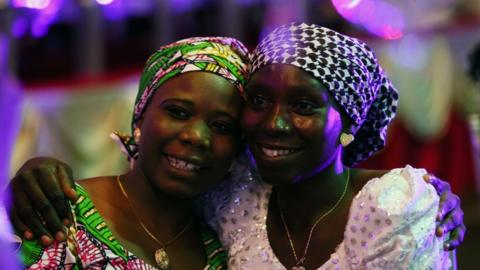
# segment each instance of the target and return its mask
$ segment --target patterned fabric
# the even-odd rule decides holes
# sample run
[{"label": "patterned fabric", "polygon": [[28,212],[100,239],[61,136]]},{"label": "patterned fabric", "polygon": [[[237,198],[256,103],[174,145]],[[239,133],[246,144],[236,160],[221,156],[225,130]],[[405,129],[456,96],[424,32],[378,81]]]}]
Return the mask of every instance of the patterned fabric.
[{"label": "patterned fabric", "polygon": [[[141,76],[139,89],[135,103],[132,124],[132,131],[137,127],[136,123],[141,118],[156,90],[167,80],[186,72],[199,71],[210,72],[218,75],[226,79],[236,86],[239,92],[243,94],[244,86],[248,77],[247,59],[248,51],[244,45],[239,41],[233,38],[219,37],[195,37],[181,40],[159,48],[147,61]],[[117,133],[113,133],[111,136],[120,146],[123,152],[128,155],[129,159],[135,159],[137,155],[137,146],[131,136]]]},{"label": "patterned fabric", "polygon": [[[22,261],[26,269],[116,269],[139,270],[151,270],[158,269],[143,261],[128,251],[124,249],[121,245],[115,238],[103,219],[99,214],[85,191],[81,186],[77,185],[76,189],[79,199],[73,207],[74,226],[72,226],[66,243],[56,243],[46,248],[41,247],[36,241],[24,241],[21,246],[20,255]],[[226,255],[215,233],[210,229],[206,225],[202,224],[201,234],[204,244],[207,260],[207,264],[203,270],[226,269]]]},{"label": "patterned fabric", "polygon": [[395,115],[398,101],[398,94],[380,66],[372,50],[362,41],[341,34],[329,29],[311,24],[296,23],[280,26],[263,39],[254,51],[251,58],[252,63],[251,74],[266,65],[275,63],[292,65],[301,68],[320,80],[343,109],[354,125],[361,126],[355,136],[355,141],[345,148],[343,158],[345,164],[350,166],[369,157],[385,145],[386,128]]},{"label": "patterned fabric", "polygon": [[[448,257],[448,253],[443,251],[443,239],[435,236],[435,220],[439,202],[439,198],[434,188],[423,180],[424,170],[407,167],[390,171],[380,178],[371,179],[355,197],[350,205],[349,216],[344,232],[344,238],[324,264],[319,266],[318,270],[351,269],[409,269],[440,270],[451,269],[452,265]],[[259,175],[249,167],[248,161],[239,161],[237,168],[232,173],[232,181],[226,181],[217,189],[206,195],[206,202],[210,203],[206,212],[218,232],[219,237],[228,252],[228,269],[258,269],[281,270],[285,269],[270,245],[267,232],[267,219],[272,187],[261,181]],[[311,249],[308,256],[315,256],[315,250]],[[321,224],[316,233],[321,234]]]}]

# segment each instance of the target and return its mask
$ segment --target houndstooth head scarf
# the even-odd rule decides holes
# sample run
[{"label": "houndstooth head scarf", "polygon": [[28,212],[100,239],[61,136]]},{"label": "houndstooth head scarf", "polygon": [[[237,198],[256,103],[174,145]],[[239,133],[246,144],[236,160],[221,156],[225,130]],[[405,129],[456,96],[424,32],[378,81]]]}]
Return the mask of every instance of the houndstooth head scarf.
[{"label": "houndstooth head scarf", "polygon": [[380,66],[372,50],[362,41],[341,34],[327,28],[305,23],[291,23],[277,28],[264,38],[253,52],[251,56],[251,74],[268,64],[289,64],[303,69],[321,81],[355,126],[360,126],[353,142],[344,149],[343,161],[346,165],[350,166],[369,157],[384,146],[387,126],[391,122],[395,115],[398,102],[398,93]]}]

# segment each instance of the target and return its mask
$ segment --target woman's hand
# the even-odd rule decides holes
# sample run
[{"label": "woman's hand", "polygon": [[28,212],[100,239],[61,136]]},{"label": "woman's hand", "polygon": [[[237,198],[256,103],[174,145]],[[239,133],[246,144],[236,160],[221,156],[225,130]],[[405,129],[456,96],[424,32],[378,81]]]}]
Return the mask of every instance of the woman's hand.
[{"label": "woman's hand", "polygon": [[440,203],[437,216],[437,220],[439,223],[437,227],[436,234],[440,237],[447,233],[451,233],[449,238],[444,245],[445,250],[452,250],[458,247],[462,243],[466,232],[466,228],[463,222],[464,213],[460,207],[460,198],[451,192],[451,188],[448,182],[442,180],[430,174],[428,174],[423,177],[427,182],[431,183],[435,188],[440,197]]},{"label": "woman's hand", "polygon": [[66,199],[74,203],[78,197],[74,189],[74,184],[71,168],[64,163],[53,158],[41,157],[28,160],[19,170],[9,184],[9,187],[12,193],[12,206],[9,212],[10,219],[15,230],[22,236],[27,239],[37,238],[43,246],[49,246],[53,241],[53,235],[56,241],[62,242],[66,239],[65,231],[64,227],[72,223],[69,204]]}]

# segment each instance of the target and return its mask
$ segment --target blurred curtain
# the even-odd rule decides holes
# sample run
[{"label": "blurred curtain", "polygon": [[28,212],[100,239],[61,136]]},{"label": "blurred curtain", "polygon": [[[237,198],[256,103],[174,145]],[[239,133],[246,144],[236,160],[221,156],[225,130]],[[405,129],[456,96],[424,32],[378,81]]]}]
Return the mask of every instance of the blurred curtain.
[{"label": "blurred curtain", "polygon": [[72,166],[76,179],[96,176],[118,174],[124,172],[128,165],[125,158],[109,135],[113,131],[129,132],[132,108],[137,86],[137,77],[110,82],[76,87],[72,86],[65,86],[50,88],[37,88],[33,91],[27,91],[23,98],[21,112],[21,126],[15,144],[11,165],[11,174],[15,171],[29,158],[36,156],[51,156],[59,159]]},{"label": "blurred curtain", "polygon": [[[460,53],[452,40],[458,42],[459,35],[454,36],[446,34],[424,33],[420,35],[409,34],[402,40],[378,44],[376,50],[383,65],[400,93],[400,104],[398,114],[396,119],[389,129],[386,148],[372,158],[359,165],[366,168],[387,169],[405,166],[406,163],[416,167],[422,167],[451,183],[453,191],[459,194],[464,195],[475,190],[475,167],[480,166],[474,162],[474,155],[472,141],[472,133],[465,108],[472,102],[470,95],[465,95],[469,85],[464,74],[466,69],[461,60],[466,58],[468,47],[464,45],[469,43],[463,38],[463,49]],[[464,38],[473,35],[480,36],[477,30],[462,32]]]}]

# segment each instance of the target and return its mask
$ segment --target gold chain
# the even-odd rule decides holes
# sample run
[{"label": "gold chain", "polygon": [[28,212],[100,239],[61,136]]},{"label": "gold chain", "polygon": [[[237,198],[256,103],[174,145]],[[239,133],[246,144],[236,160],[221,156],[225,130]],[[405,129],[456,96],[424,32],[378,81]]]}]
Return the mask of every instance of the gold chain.
[{"label": "gold chain", "polygon": [[186,226],[178,233],[168,241],[164,243],[159,240],[150,232],[134,209],[133,205],[128,196],[125,189],[124,188],[122,183],[120,180],[120,175],[118,175],[117,178],[117,182],[120,189],[123,195],[126,199],[132,211],[136,217],[139,223],[148,236],[152,238],[157,244],[163,248],[165,248],[173,243],[189,228],[192,223],[193,219],[193,216],[191,216]]},{"label": "gold chain", "polygon": [[349,181],[350,175],[350,170],[348,167],[347,172],[347,180],[342,194],[332,208],[331,208],[319,217],[312,226],[310,230],[307,242],[305,247],[303,256],[299,259],[296,252],[292,238],[285,220],[283,212],[280,206],[280,200],[278,194],[276,195],[280,216],[285,230],[289,241],[292,252],[296,261],[296,265],[294,266],[299,266],[303,264],[306,258],[310,243],[314,230],[321,220],[331,213],[337,207],[344,197],[346,193]]}]

